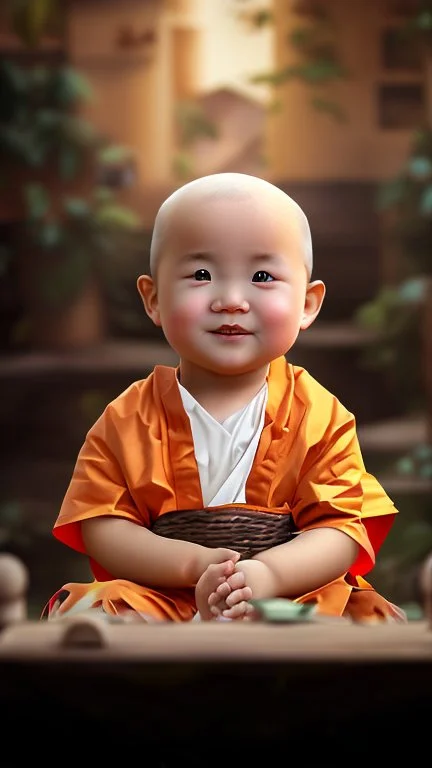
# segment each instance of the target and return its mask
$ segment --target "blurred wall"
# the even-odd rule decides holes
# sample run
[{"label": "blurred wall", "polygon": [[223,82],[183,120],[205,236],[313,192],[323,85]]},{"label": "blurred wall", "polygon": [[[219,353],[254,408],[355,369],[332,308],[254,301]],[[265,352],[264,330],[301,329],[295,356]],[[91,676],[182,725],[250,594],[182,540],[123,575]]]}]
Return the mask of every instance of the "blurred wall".
[{"label": "blurred wall", "polygon": [[291,80],[279,88],[280,108],[269,115],[268,140],[269,174],[278,178],[297,180],[380,180],[398,172],[406,155],[416,115],[412,126],[388,128],[380,124],[380,90],[383,85],[422,84],[421,72],[409,68],[387,67],[383,61],[384,36],[387,29],[401,24],[403,20],[399,14],[390,10],[400,4],[379,0],[324,0],[320,2],[296,0],[274,0],[275,57],[278,70],[298,62],[297,50],[286,42],[293,31],[317,22],[312,9],[323,6],[331,15],[334,27],[329,29],[329,40],[335,40],[339,57],[348,74],[346,79],[331,82],[315,91],[319,96],[333,100],[345,112],[346,122],[338,122],[326,114],[320,113],[311,103],[312,90],[300,80]]},{"label": "blurred wall", "polygon": [[[128,146],[135,152],[139,187],[157,189],[174,183],[172,163],[176,140],[175,121],[176,107],[180,99],[193,98],[204,92],[227,85],[262,100],[269,89],[250,84],[250,76],[256,71],[268,70],[272,61],[272,29],[256,30],[239,15],[239,4],[233,0],[129,0],[99,3],[94,0],[76,1],[71,2],[68,20],[68,58],[89,80],[97,97],[86,109],[89,117],[99,129],[112,139]],[[150,205],[150,219],[154,213]]]}]

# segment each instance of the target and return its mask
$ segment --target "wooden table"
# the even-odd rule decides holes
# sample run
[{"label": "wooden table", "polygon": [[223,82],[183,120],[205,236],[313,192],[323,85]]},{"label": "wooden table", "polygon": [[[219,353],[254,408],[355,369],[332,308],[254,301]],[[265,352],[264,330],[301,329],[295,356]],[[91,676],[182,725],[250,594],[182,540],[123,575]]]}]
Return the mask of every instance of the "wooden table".
[{"label": "wooden table", "polygon": [[294,759],[308,765],[342,765],[393,760],[430,761],[432,722],[432,629],[424,622],[372,626],[358,625],[337,621],[317,624],[201,623],[138,625],[98,625],[85,636],[77,623],[24,621],[6,628],[0,635],[0,701],[3,713],[1,722],[4,735],[21,724],[23,738],[10,751],[21,759],[28,748],[40,753],[43,765],[59,765],[59,747],[54,747],[58,733],[68,761],[87,758],[99,765],[135,756],[143,766],[255,764],[257,759],[264,763],[287,765]]}]

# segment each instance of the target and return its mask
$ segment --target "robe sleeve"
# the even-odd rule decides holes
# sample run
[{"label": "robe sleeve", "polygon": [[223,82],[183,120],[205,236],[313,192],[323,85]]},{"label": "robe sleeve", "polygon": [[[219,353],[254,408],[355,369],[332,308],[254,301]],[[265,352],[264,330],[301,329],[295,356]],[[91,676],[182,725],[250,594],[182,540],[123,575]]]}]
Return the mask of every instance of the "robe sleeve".
[{"label": "robe sleeve", "polygon": [[375,552],[362,518],[362,513],[365,497],[362,483],[365,473],[363,461],[357,438],[354,418],[348,411],[336,405],[330,421],[317,439],[317,430],[311,432],[310,427],[307,435],[309,448],[306,454],[298,481],[292,507],[293,521],[300,532],[321,527],[335,528],[345,533],[357,542],[360,548],[357,559],[350,570],[353,575],[366,573],[375,565]]},{"label": "robe sleeve", "polygon": [[86,519],[107,516],[117,517],[129,520],[140,525],[149,526],[149,515],[147,510],[136,505],[129,489],[127,479],[127,462],[125,456],[125,443],[127,447],[127,436],[119,434],[117,421],[107,408],[89,432],[79,453],[72,476],[53,529],[53,535],[63,543],[80,552],[86,553],[81,533],[81,521]]}]

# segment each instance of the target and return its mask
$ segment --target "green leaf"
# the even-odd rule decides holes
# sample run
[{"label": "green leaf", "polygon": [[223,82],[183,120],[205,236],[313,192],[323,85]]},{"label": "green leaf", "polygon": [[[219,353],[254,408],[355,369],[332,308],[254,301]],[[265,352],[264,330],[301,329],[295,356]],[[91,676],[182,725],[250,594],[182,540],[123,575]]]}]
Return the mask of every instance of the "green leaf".
[{"label": "green leaf", "polygon": [[27,216],[32,221],[40,221],[47,213],[50,206],[50,200],[46,188],[41,184],[34,183],[32,184],[27,184],[24,188],[24,195],[27,208]]},{"label": "green leaf", "polygon": [[408,169],[410,173],[414,178],[419,179],[424,179],[429,177],[432,173],[432,162],[429,157],[421,156],[423,157],[418,156],[411,159],[408,164]]},{"label": "green leaf", "polygon": [[62,239],[62,228],[59,223],[54,221],[52,222],[47,222],[40,227],[37,234],[37,240],[42,249],[49,250],[56,248],[60,243]]},{"label": "green leaf", "polygon": [[260,9],[254,12],[252,20],[254,25],[258,28],[262,28],[270,24],[273,20],[273,14],[271,11],[264,9]]},{"label": "green leaf", "polygon": [[356,322],[363,328],[373,330],[380,330],[385,326],[386,320],[386,314],[383,305],[377,301],[369,302],[359,307],[355,315]]},{"label": "green leaf", "polygon": [[346,76],[346,72],[336,61],[328,60],[324,60],[320,61],[316,61],[308,62],[297,68],[299,77],[304,79],[306,82],[314,84],[320,84],[328,82],[331,80],[338,79]]},{"label": "green leaf", "polygon": [[421,197],[420,204],[420,214],[428,216],[432,213],[432,185],[429,185],[424,192]]},{"label": "green leaf", "polygon": [[0,78],[4,88],[9,89],[14,92],[19,96],[23,95],[27,92],[29,80],[29,72],[11,61],[4,60],[0,62]]},{"label": "green leaf", "polygon": [[64,208],[66,213],[73,218],[81,219],[89,216],[91,210],[89,204],[86,200],[81,198],[68,197],[63,201]]},{"label": "green leaf", "polygon": [[76,148],[69,145],[64,145],[60,147],[58,159],[60,177],[64,180],[69,181],[75,178],[79,170],[81,157],[80,153]]},{"label": "green leaf", "polygon": [[418,14],[416,18],[416,25],[419,30],[424,31],[432,31],[432,12],[427,10]]},{"label": "green leaf", "polygon": [[47,307],[53,309],[73,300],[78,295],[91,271],[93,263],[93,255],[91,250],[83,245],[78,246],[72,241],[69,246],[65,245],[61,257],[55,265],[50,265],[49,269],[40,274],[38,289],[41,297]]},{"label": "green leaf", "polygon": [[187,152],[178,152],[174,157],[172,163],[173,168],[173,172],[176,177],[181,180],[185,180],[189,178],[192,174],[193,168],[193,164],[192,160],[190,156]]},{"label": "green leaf", "polygon": [[62,114],[60,128],[65,140],[77,148],[93,148],[97,145],[98,137],[95,128],[90,122],[80,117]]},{"label": "green leaf", "polygon": [[432,462],[424,464],[423,465],[419,467],[419,476],[424,479],[428,480],[432,479]]},{"label": "green leaf", "polygon": [[56,71],[54,82],[54,96],[56,104],[63,109],[68,109],[84,102],[89,102],[93,96],[93,92],[89,82],[83,74],[76,70],[69,67],[64,67]]},{"label": "green leaf", "polygon": [[294,48],[301,49],[308,45],[315,36],[314,30],[309,27],[297,27],[288,34],[288,43],[291,44]]},{"label": "green leaf", "polygon": [[58,128],[61,118],[59,114],[56,110],[52,109],[44,108],[37,111],[33,118],[38,128],[43,131],[51,130],[57,128]]},{"label": "green leaf", "polygon": [[316,611],[315,603],[303,604],[282,598],[272,598],[274,599],[252,600],[250,601],[261,618],[270,623],[292,623],[311,621]]},{"label": "green leaf", "polygon": [[346,122],[346,114],[337,102],[319,97],[316,96],[312,98],[312,104],[314,108],[318,111],[323,112],[328,114],[340,122]]},{"label": "green leaf", "polygon": [[115,165],[130,161],[133,155],[131,149],[121,145],[110,145],[101,148],[98,153],[98,161],[102,164],[110,165],[114,164]]},{"label": "green leaf", "polygon": [[407,456],[400,459],[396,462],[396,469],[399,474],[408,476],[414,474],[415,469],[415,465],[413,459]]},{"label": "green leaf", "polygon": [[29,87],[35,92],[39,94],[43,93],[45,94],[50,83],[52,75],[49,69],[45,66],[40,65],[32,68],[29,72]]},{"label": "green leaf", "polygon": [[420,461],[432,460],[432,445],[424,443],[419,445],[415,447],[413,452],[415,457]]},{"label": "green leaf", "polygon": [[137,228],[140,224],[140,219],[134,211],[122,206],[114,204],[107,204],[95,212],[94,216],[96,223],[102,226],[110,226],[128,230]]},{"label": "green leaf", "polygon": [[108,187],[100,186],[96,186],[92,193],[93,198],[96,204],[101,204],[105,203],[110,202],[114,199],[114,194],[112,190]]},{"label": "green leaf", "polygon": [[424,300],[426,293],[426,279],[422,276],[418,276],[405,281],[398,288],[399,295],[403,302],[418,304]]}]

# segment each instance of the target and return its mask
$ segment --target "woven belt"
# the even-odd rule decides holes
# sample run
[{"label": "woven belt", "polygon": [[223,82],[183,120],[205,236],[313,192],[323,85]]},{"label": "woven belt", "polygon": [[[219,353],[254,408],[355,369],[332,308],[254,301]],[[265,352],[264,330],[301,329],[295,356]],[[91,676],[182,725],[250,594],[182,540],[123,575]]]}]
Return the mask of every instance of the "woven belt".
[{"label": "woven belt", "polygon": [[210,548],[225,547],[241,553],[241,559],[247,559],[265,550],[290,540],[296,531],[291,514],[282,514],[269,511],[263,512],[243,507],[216,508],[208,508],[197,510],[184,510],[165,513],[156,520],[151,529],[155,534],[169,538],[193,542]]}]

